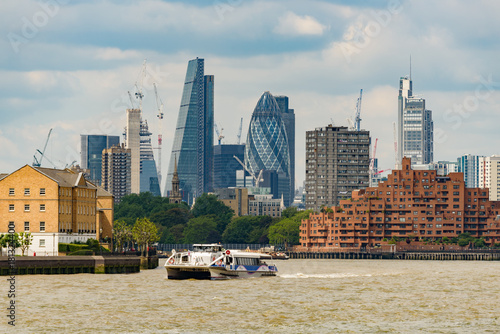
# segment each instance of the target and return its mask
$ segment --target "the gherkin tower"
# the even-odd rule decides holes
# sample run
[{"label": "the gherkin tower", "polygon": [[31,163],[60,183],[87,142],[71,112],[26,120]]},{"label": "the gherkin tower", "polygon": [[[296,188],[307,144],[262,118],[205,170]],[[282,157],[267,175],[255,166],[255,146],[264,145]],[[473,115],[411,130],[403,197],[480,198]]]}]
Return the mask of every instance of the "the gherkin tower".
[{"label": "the gherkin tower", "polygon": [[265,92],[259,100],[253,112],[249,127],[245,149],[245,164],[254,174],[258,175],[261,170],[275,171],[278,176],[278,190],[274,192],[280,197],[282,196],[286,206],[289,206],[291,201],[290,186],[290,159],[289,146],[286,132],[285,125],[282,119],[280,109],[275,99],[270,92]]}]

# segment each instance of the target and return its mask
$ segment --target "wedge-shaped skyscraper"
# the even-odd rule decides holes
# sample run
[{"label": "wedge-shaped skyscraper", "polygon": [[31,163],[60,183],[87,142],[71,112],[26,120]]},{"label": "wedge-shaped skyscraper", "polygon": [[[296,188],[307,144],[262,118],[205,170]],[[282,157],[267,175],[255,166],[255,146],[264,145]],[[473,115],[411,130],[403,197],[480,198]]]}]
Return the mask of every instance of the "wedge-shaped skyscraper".
[{"label": "wedge-shaped skyscraper", "polygon": [[245,149],[245,166],[257,175],[262,170],[276,171],[278,175],[278,195],[283,197],[285,206],[289,206],[291,201],[290,174],[290,160],[289,145],[285,125],[282,119],[281,112],[277,102],[270,92],[265,92],[259,100],[253,112],[249,127]]},{"label": "wedge-shaped skyscraper", "polygon": [[179,180],[179,185],[183,200],[192,203],[193,199],[205,192],[212,191],[213,165],[213,158],[214,86],[214,75],[204,75],[204,59],[197,58],[189,61],[185,81],[172,150],[165,188],[165,193],[168,197],[172,187],[172,179],[175,168],[175,157],[177,157],[177,168]]}]

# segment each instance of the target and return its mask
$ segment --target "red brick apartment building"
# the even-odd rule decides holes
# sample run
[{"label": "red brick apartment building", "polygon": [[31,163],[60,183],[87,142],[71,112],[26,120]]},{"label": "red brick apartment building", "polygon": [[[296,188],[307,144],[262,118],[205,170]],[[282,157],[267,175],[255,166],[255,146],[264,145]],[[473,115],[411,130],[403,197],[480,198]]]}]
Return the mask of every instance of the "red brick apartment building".
[{"label": "red brick apartment building", "polygon": [[462,173],[451,173],[446,176],[437,176],[436,171],[428,170],[412,170],[410,158],[403,158],[401,170],[393,170],[386,181],[380,183],[378,187],[370,187],[352,192],[352,199],[340,201],[340,205],[332,208],[333,212],[312,213],[308,219],[301,221],[300,236],[301,247],[297,250],[311,250],[326,251],[345,248],[360,248],[380,245],[383,239],[417,237],[435,240],[445,237],[452,238],[468,231],[474,238],[484,237],[486,243],[490,245],[500,242],[500,222],[499,217],[500,201],[489,201],[489,190],[482,188],[466,188]]}]

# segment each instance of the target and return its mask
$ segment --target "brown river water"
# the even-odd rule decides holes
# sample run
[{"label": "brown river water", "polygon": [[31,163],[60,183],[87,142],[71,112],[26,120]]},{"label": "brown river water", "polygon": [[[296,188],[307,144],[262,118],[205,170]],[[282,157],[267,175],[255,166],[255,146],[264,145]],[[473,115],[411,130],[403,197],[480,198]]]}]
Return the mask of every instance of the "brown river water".
[{"label": "brown river water", "polygon": [[[336,260],[288,260],[277,262],[279,276],[222,281],[168,280],[161,260],[159,268],[134,274],[97,275],[89,274],[16,276],[16,327],[9,326],[5,315],[0,324],[0,333],[243,333],[500,333],[500,262],[472,261]],[[2,309],[6,310],[9,302],[7,296],[8,282],[0,283]]]}]

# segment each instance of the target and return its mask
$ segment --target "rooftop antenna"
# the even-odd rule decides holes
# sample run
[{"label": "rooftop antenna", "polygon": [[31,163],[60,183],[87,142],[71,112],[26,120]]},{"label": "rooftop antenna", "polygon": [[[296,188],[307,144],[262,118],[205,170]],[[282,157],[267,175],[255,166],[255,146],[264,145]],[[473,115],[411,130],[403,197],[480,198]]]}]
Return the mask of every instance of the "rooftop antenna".
[{"label": "rooftop antenna", "polygon": [[410,56],[410,82],[412,80],[411,77],[411,53]]}]

